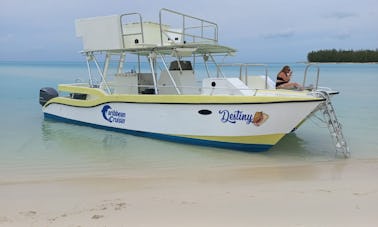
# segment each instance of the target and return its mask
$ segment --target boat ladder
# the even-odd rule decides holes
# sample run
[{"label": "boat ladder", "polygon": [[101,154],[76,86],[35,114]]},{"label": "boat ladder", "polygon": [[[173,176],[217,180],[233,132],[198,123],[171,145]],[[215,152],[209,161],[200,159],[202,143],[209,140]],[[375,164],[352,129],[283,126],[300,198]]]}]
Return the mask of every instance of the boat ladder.
[{"label": "boat ladder", "polygon": [[336,150],[336,154],[337,156],[340,152],[345,158],[350,158],[350,152],[344,136],[342,130],[342,126],[340,122],[338,121],[335,110],[332,104],[329,94],[325,91],[315,91],[316,94],[321,97],[325,98],[325,102],[321,104],[319,111],[322,112],[324,120],[327,125],[332,138],[335,145]]}]

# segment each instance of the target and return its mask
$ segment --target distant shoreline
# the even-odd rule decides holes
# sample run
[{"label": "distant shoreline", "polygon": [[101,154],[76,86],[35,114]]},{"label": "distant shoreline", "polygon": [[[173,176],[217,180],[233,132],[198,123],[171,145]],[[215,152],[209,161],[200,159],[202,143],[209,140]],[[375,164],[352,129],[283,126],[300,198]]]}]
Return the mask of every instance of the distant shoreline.
[{"label": "distant shoreline", "polygon": [[330,62],[351,63],[364,63],[377,62],[378,60],[378,49],[374,50],[341,50],[331,49],[327,49],[325,50],[321,50],[309,52],[307,56],[307,60],[310,62]]},{"label": "distant shoreline", "polygon": [[[27,64],[32,65],[51,64],[51,65],[58,64],[75,64],[80,65],[85,64],[85,61],[64,61],[66,60],[58,61],[59,60],[53,61],[38,61],[32,60],[34,61],[29,61],[19,60],[21,61],[13,60],[0,60],[0,64]],[[247,63],[254,63],[258,62],[260,64],[288,64],[292,63],[301,64],[378,64],[378,62],[315,62],[303,61],[273,62],[259,62],[261,61],[251,62],[247,61]]]},{"label": "distant shoreline", "polygon": [[295,62],[297,63],[312,64],[378,64],[378,62]]}]

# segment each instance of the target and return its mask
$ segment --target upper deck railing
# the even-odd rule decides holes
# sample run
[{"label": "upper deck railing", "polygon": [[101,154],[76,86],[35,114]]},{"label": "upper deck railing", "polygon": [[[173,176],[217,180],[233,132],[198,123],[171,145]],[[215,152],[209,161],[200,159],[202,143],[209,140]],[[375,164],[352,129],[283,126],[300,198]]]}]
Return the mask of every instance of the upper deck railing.
[{"label": "upper deck railing", "polygon": [[[159,13],[160,34],[161,38],[161,44],[163,47],[165,38],[170,38],[168,34],[175,34],[181,36],[181,40],[170,40],[177,44],[194,43],[199,42],[218,43],[218,25],[213,22],[188,15],[178,12],[164,8],[162,8]],[[163,17],[169,13],[174,16],[178,16],[179,18],[178,23],[179,21],[181,25],[177,28],[173,29],[162,26],[165,24],[171,25],[165,22]]]},{"label": "upper deck railing", "polygon": [[[132,36],[136,39],[135,40],[134,42],[137,42],[138,38],[140,38],[140,42],[139,40],[138,42],[144,43],[143,21],[140,13],[128,13],[120,15],[120,22],[122,42],[123,48],[125,48],[125,38]],[[137,22],[139,29],[135,29],[137,30],[132,32],[131,33],[127,31],[123,25],[128,23],[127,19],[128,19],[135,16],[137,16]]]}]

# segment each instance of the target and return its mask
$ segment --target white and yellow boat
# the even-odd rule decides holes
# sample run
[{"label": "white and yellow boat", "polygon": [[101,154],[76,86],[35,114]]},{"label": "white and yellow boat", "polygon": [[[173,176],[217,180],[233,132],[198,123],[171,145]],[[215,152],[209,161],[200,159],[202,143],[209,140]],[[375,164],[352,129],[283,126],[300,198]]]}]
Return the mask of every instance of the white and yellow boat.
[{"label": "white and yellow boat", "polygon": [[[241,72],[231,77],[225,75],[222,71],[227,65],[217,63],[217,59],[235,54],[235,49],[218,44],[218,27],[215,23],[167,9],[160,9],[159,23],[144,22],[140,13],[134,13],[76,20],[76,34],[83,39],[84,49],[82,53],[86,56],[89,73],[89,83],[62,84],[58,86],[59,93],[52,88],[42,88],[40,92],[40,103],[45,117],[59,120],[137,135],[178,142],[248,151],[260,151],[267,150],[277,143],[281,138],[295,129],[310,115],[329,100],[327,95],[335,91],[319,92],[316,84],[313,90],[298,91],[275,89],[274,83],[267,75],[249,75],[254,64],[232,64]],[[166,18],[172,19],[177,26],[165,22]],[[115,58],[117,65],[115,72],[111,73]],[[127,72],[123,68],[133,68]]]}]

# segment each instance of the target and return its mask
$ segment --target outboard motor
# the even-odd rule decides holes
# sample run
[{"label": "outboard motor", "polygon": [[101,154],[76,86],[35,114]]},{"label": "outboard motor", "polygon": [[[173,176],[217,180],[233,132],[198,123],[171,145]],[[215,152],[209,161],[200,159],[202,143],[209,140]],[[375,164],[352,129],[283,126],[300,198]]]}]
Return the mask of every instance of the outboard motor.
[{"label": "outboard motor", "polygon": [[49,87],[45,87],[40,89],[39,102],[43,107],[50,99],[51,99],[59,96],[57,91],[53,88]]}]

